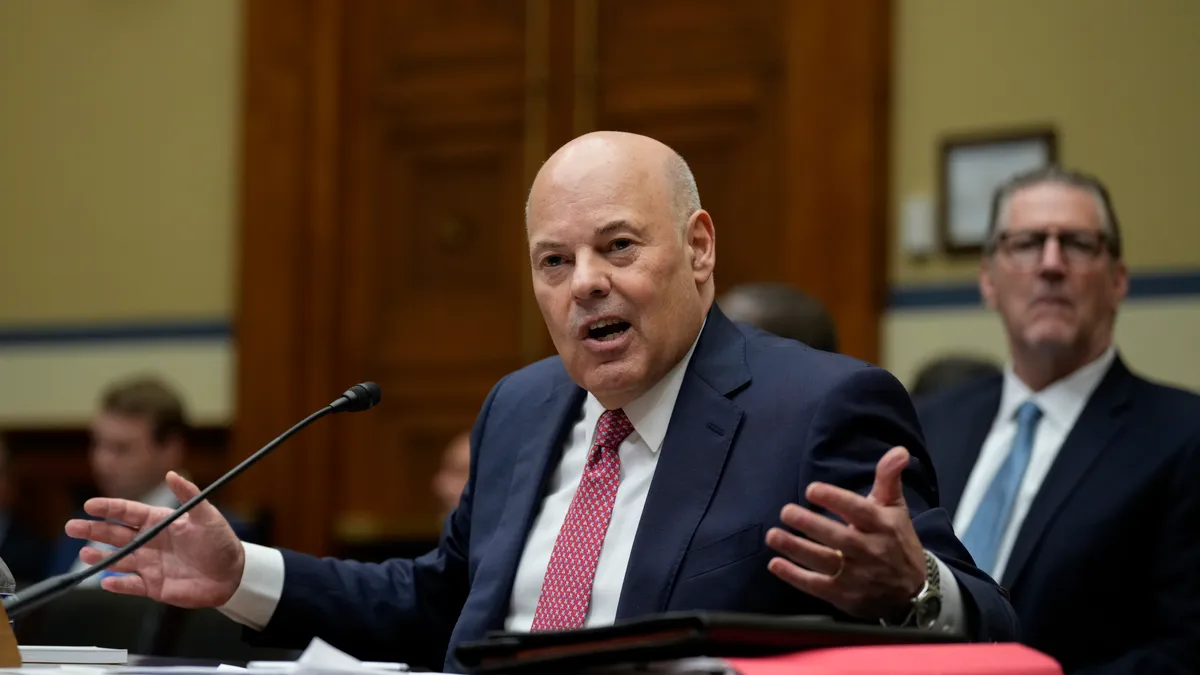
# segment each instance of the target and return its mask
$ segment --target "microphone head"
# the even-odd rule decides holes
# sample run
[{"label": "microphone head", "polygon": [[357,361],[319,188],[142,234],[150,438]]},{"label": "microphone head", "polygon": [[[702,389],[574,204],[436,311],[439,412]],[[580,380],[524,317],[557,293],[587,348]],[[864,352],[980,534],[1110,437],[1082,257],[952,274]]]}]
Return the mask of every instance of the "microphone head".
[{"label": "microphone head", "polygon": [[329,405],[336,412],[355,412],[362,411],[372,408],[380,402],[382,395],[379,385],[373,382],[365,382],[355,385],[348,389],[336,400]]}]

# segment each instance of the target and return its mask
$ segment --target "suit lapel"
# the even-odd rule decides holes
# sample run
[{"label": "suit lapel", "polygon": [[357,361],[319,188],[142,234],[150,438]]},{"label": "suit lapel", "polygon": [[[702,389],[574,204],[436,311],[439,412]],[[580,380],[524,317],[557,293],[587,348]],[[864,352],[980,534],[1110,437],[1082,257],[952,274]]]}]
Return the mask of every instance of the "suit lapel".
[{"label": "suit lapel", "polygon": [[500,526],[492,540],[502,547],[496,554],[495,573],[487,575],[496,588],[485,596],[494,598],[495,605],[491,609],[487,624],[489,629],[499,629],[506,618],[517,567],[549,477],[561,456],[565,434],[575,422],[585,394],[584,390],[568,380],[553,389],[542,405],[531,407],[531,414],[524,424],[518,425],[521,433],[529,433],[516,456],[509,493]]},{"label": "suit lapel", "polygon": [[745,359],[745,338],[714,306],[681,386],[631,551],[616,615],[617,619],[665,611],[680,564],[716,490],[743,413],[727,396],[746,384],[751,379]]},{"label": "suit lapel", "polygon": [[1002,585],[1011,590],[1019,579],[1039,541],[1063,504],[1083,480],[1096,461],[1111,445],[1125,425],[1133,377],[1118,356],[1096,390],[1066,438],[1040,488],[1022,525],[1003,576]]},{"label": "suit lapel", "polygon": [[[985,386],[974,395],[961,409],[956,408],[953,414],[961,420],[967,420],[969,425],[964,431],[960,441],[949,439],[937,439],[951,447],[930,447],[928,452],[942,460],[937,463],[937,478],[941,495],[940,503],[953,518],[970,476],[999,408],[1003,381],[1001,377],[987,379]],[[963,428],[952,421],[950,428],[955,430]]]}]

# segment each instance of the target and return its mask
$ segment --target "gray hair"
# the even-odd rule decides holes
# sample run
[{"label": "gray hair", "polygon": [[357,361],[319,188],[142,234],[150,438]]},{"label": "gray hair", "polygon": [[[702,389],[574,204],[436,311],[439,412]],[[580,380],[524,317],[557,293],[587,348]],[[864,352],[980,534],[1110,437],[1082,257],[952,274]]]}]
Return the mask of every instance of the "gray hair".
[{"label": "gray hair", "polygon": [[702,208],[697,184],[694,176],[684,157],[673,151],[666,161],[666,174],[672,198],[672,209],[677,219],[677,225],[681,234],[686,231],[686,227],[691,215]]},{"label": "gray hair", "polygon": [[[674,150],[666,160],[664,169],[672,201],[671,208],[677,220],[677,226],[681,235],[685,232],[688,221],[691,215],[702,208],[697,184],[694,176],[685,159]],[[531,185],[525,204],[525,228],[528,235],[532,193]]]},{"label": "gray hair", "polygon": [[1119,259],[1122,254],[1122,241],[1119,221],[1106,186],[1095,176],[1077,171],[1067,170],[1055,165],[1051,165],[1015,175],[998,187],[993,197],[984,249],[985,254],[990,256],[995,252],[1002,228],[1002,220],[1006,217],[1011,199],[1016,192],[1024,188],[1045,183],[1059,184],[1080,189],[1090,194],[1096,202],[1101,221],[1101,228],[1107,236],[1107,248],[1114,258]]}]

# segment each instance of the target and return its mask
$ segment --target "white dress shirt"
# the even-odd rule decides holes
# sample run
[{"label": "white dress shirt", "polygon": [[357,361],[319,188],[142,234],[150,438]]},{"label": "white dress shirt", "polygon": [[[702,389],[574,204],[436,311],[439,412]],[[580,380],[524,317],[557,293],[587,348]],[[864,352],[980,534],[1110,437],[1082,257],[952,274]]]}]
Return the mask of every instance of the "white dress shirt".
[{"label": "white dress shirt", "polygon": [[[695,347],[695,341],[686,356],[654,387],[623,408],[635,430],[620,446],[621,471],[619,488],[595,573],[591,601],[584,627],[608,625],[614,622],[633,543],[680,387]],[[605,408],[589,393],[567,438],[562,458],[553,474],[526,543],[511,590],[509,610],[505,624],[506,630],[529,632],[554,545],[580,481],[597,423]],[[230,601],[219,610],[240,623],[259,629],[267,625],[282,594],[284,575],[283,557],[277,550],[245,543],[246,559],[242,582]],[[939,560],[943,607],[938,627],[949,632],[959,630],[964,626],[961,594],[952,572]]]},{"label": "white dress shirt", "polygon": [[1101,356],[1068,376],[1035,393],[1015,374],[1011,365],[1006,366],[999,409],[965,487],[954,521],[956,534],[963,536],[993,479],[1009,453],[1017,430],[1016,411],[1025,401],[1033,401],[1043,413],[1037,427],[1029,461],[1016,498],[1010,520],[998,550],[994,578],[998,580],[1002,578],[1013,547],[1029,509],[1064,442],[1087,403],[1115,359],[1116,349],[1110,346]]}]

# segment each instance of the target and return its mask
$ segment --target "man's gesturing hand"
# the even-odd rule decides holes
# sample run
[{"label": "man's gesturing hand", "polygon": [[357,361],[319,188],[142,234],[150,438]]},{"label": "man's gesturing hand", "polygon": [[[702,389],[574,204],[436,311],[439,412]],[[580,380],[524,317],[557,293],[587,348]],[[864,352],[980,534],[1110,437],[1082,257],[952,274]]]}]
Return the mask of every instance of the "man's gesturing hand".
[{"label": "man's gesturing hand", "polygon": [[[108,569],[129,575],[108,577],[102,580],[102,587],[113,592],[145,596],[180,607],[218,607],[226,603],[239,586],[244,566],[244,550],[231,526],[213,505],[206,501],[200,503],[137,551]],[[121,547],[131,541],[138,532],[166,518],[173,510],[121,499],[97,498],[85,502],[84,509],[88,514],[105,520],[99,521],[72,519],[65,526],[68,536]],[[167,476],[167,483],[180,502],[185,502],[200,492],[197,486],[171,471]],[[108,554],[88,546],[79,555],[85,563],[96,564]]]},{"label": "man's gesturing hand", "polygon": [[768,566],[771,572],[793,586],[830,603],[851,616],[867,619],[903,620],[911,608],[911,601],[921,590],[926,578],[923,548],[914,530],[903,495],[901,476],[910,456],[904,447],[894,447],[878,462],[873,489],[867,497],[829,484],[812,482],[805,491],[809,502],[840,516],[845,524],[794,504],[785,506],[780,517],[785,525],[809,536],[810,540],[773,527],[767,534],[767,543],[784,557],[772,558]]}]

